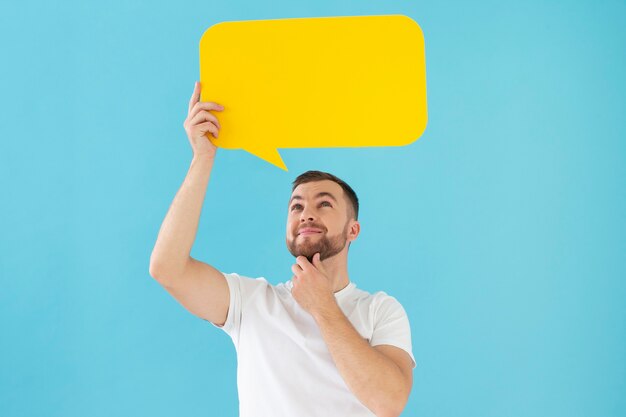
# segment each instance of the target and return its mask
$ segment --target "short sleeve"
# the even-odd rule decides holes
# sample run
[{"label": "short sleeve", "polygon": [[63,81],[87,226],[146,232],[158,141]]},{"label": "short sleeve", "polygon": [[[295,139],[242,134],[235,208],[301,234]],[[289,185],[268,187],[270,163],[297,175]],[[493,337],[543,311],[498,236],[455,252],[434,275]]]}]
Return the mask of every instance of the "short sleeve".
[{"label": "short sleeve", "polygon": [[373,346],[386,344],[395,346],[404,350],[408,353],[413,361],[413,369],[417,365],[412,352],[411,332],[408,317],[402,305],[393,297],[388,295],[380,291],[377,295],[381,300],[375,305],[374,320],[374,327],[373,334],[370,341],[370,345]]},{"label": "short sleeve", "polygon": [[227,281],[230,295],[229,306],[225,323],[221,326],[209,321],[213,326],[223,330],[232,337],[232,332],[234,328],[238,328],[240,324],[241,310],[241,292],[239,280],[239,275],[232,273],[222,273]]},{"label": "short sleeve", "polygon": [[229,306],[225,323],[221,327],[209,321],[215,327],[221,329],[229,335],[237,347],[239,336],[239,331],[245,307],[253,297],[256,289],[267,285],[267,281],[263,278],[252,278],[241,276],[235,273],[226,273],[222,272],[227,282],[230,295]]}]

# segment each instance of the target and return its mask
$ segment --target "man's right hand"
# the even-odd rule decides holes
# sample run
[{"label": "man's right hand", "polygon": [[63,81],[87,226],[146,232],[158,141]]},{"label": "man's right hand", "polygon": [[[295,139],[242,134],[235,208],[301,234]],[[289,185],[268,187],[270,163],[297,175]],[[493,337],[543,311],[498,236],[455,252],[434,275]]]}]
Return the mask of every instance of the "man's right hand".
[{"label": "man's right hand", "polygon": [[211,133],[216,139],[221,127],[216,116],[209,112],[209,110],[223,111],[224,107],[214,102],[199,102],[200,97],[201,87],[200,82],[196,82],[189,104],[189,108],[187,117],[183,124],[194,153],[194,157],[199,156],[214,158],[216,153],[217,148],[210,140],[206,133]]}]

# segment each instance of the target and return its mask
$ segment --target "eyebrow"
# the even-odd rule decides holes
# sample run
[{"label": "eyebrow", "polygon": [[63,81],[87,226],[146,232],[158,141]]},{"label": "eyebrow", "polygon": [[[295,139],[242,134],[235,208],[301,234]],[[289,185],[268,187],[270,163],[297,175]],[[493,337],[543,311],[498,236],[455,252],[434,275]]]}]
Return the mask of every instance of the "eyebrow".
[{"label": "eyebrow", "polygon": [[[322,197],[327,196],[329,197],[337,203],[337,201],[336,199],[331,193],[327,192],[319,192],[315,197],[316,199]],[[294,195],[290,200],[288,206],[292,204],[290,203],[294,200],[302,200],[303,198],[299,195]]]}]

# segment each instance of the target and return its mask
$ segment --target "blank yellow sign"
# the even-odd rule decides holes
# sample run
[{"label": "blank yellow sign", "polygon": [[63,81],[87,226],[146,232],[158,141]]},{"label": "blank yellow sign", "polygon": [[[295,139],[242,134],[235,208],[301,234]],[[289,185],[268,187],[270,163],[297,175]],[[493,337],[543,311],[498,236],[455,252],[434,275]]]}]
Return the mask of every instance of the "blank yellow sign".
[{"label": "blank yellow sign", "polygon": [[219,138],[210,138],[216,146],[228,149],[243,149],[287,171],[278,148],[358,147],[373,146],[403,146],[416,141],[427,127],[427,110],[424,39],[421,29],[415,21],[404,15],[378,16],[332,17],[223,22],[214,25],[205,31],[200,42],[200,80],[202,84],[201,101],[213,101],[224,105],[225,110],[217,113],[221,126]]}]

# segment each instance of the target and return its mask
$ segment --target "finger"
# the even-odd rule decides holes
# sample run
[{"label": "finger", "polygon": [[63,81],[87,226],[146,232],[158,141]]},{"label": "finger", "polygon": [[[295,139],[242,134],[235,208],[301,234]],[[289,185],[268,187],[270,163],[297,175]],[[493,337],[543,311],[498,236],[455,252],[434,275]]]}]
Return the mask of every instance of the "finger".
[{"label": "finger", "polygon": [[200,110],[208,110],[223,111],[225,107],[220,104],[213,101],[199,101],[192,106],[190,113],[189,111],[188,117],[192,117],[196,115]]},{"label": "finger", "polygon": [[301,273],[303,272],[302,268],[298,265],[297,264],[293,264],[291,267],[292,272],[297,276]]},{"label": "finger", "polygon": [[195,104],[199,101],[200,97],[201,86],[199,82],[197,81],[196,81],[194,86],[194,90],[190,99],[189,104],[189,108],[188,112],[191,112],[191,110]]},{"label": "finger", "polygon": [[[188,115],[188,119],[190,120],[203,110],[207,112],[210,110],[222,111],[223,107],[216,103],[210,102],[197,102],[193,107]],[[207,113],[210,114],[217,122],[217,117],[211,113]],[[219,125],[219,122],[216,123]]]},{"label": "finger", "polygon": [[[214,138],[217,138],[219,134],[219,130],[218,129],[214,124],[210,122],[205,122],[207,123],[201,123],[195,126],[194,128],[194,132],[197,132],[196,131],[201,134],[204,135],[208,132],[210,132]],[[192,136],[196,136],[195,134]]]},{"label": "finger", "polygon": [[313,261],[314,259],[314,265],[317,269],[319,271],[324,275],[328,277],[325,266],[324,265],[321,260],[321,254],[319,253],[317,253],[317,257],[314,256]]},{"label": "finger", "polygon": [[204,120],[209,120],[213,122],[217,127],[221,128],[220,122],[214,114],[210,112],[212,106],[202,105],[200,104],[210,104],[208,103],[201,102],[196,104],[191,110],[191,113],[187,116],[187,120],[191,120],[199,114],[202,113],[206,115],[209,118]]},{"label": "finger", "polygon": [[319,252],[317,253],[315,253],[312,259],[313,263],[313,264],[316,268],[321,270],[323,269],[323,265],[321,264],[320,257],[321,256]]},{"label": "finger", "polygon": [[310,266],[311,265],[307,258],[303,256],[298,256],[296,259],[297,264],[304,270]]},{"label": "finger", "polygon": [[201,110],[201,111],[197,113],[194,117],[190,119],[189,125],[192,126],[199,124],[203,122],[208,121],[213,122],[218,128],[222,128],[221,127],[218,120],[216,116],[209,112],[205,110]]}]

